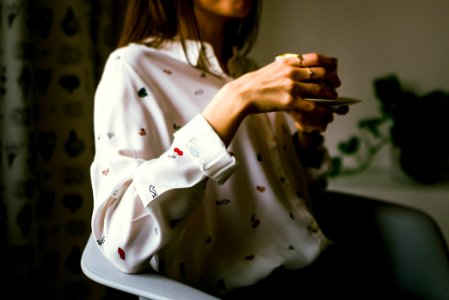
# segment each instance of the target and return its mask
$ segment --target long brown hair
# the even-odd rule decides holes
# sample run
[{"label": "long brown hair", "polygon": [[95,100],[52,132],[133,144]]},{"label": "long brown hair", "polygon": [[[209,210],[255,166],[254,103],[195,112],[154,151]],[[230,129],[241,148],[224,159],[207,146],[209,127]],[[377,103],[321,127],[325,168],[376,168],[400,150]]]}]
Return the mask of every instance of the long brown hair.
[{"label": "long brown hair", "polygon": [[[195,39],[202,42],[195,16],[193,8],[193,0],[128,0],[128,4],[122,32],[118,43],[118,47],[124,46],[130,43],[144,43],[149,46],[157,48],[162,46],[164,42],[179,36],[185,52],[186,51],[185,44],[186,37],[182,36],[180,29],[180,19],[184,20],[187,25],[188,34]],[[253,0],[252,7],[248,16],[241,19],[232,19],[228,24],[224,34],[223,53],[229,53],[234,46],[244,55],[248,54],[254,45],[258,34],[261,6],[262,0]],[[150,36],[152,40],[147,40]]]}]

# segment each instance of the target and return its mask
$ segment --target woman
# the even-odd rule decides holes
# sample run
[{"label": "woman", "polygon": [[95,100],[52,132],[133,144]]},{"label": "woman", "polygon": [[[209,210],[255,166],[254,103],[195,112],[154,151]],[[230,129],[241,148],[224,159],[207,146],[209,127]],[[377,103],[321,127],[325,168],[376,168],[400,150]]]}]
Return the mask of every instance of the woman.
[{"label": "woman", "polygon": [[311,190],[323,187],[328,161],[320,134],[333,119],[333,111],[303,99],[307,97],[335,99],[340,82],[336,73],[337,59],[312,53],[283,58],[259,69],[246,56],[255,40],[261,2],[256,0],[130,0],[120,47],[109,56],[95,96],[95,116],[96,154],[91,169],[94,203],[92,227],[102,254],[124,272],[138,272],[148,267],[216,295],[223,295],[239,287],[248,286],[264,278],[277,268],[298,269],[306,266],[315,260],[330,243],[309,210]]}]

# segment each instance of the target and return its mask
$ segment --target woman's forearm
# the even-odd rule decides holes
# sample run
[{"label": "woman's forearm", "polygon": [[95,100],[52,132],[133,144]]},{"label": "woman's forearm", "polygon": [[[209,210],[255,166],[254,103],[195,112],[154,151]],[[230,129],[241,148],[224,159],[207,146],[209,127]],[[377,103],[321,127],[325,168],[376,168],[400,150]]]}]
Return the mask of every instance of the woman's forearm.
[{"label": "woman's forearm", "polygon": [[202,115],[209,123],[226,146],[230,144],[238,128],[246,115],[246,111],[245,106],[240,96],[231,89],[233,88],[228,85],[224,86],[203,111]]}]

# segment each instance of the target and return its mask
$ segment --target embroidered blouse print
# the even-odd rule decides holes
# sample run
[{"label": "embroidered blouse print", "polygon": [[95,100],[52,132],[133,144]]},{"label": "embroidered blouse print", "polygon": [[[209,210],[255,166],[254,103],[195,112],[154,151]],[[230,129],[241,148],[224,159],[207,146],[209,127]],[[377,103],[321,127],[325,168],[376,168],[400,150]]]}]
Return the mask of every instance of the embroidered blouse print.
[{"label": "embroidered blouse print", "polygon": [[[291,139],[292,133],[282,113],[250,116],[243,122],[228,150],[200,113],[218,90],[232,78],[222,73],[210,47],[205,49],[216,66],[217,76],[205,73],[189,65],[178,42],[174,42],[163,49],[154,49],[135,44],[114,51],[108,59],[95,98],[95,115],[96,155],[91,167],[91,175],[94,194],[93,231],[102,253],[123,272],[137,272],[150,265],[162,273],[217,295],[243,285],[251,284],[270,273],[276,267],[298,268],[309,264],[329,243],[308,209],[307,176],[296,157]],[[237,68],[249,63],[237,56],[233,61],[234,75],[243,73]],[[199,57],[195,42],[189,42],[189,54]]]}]

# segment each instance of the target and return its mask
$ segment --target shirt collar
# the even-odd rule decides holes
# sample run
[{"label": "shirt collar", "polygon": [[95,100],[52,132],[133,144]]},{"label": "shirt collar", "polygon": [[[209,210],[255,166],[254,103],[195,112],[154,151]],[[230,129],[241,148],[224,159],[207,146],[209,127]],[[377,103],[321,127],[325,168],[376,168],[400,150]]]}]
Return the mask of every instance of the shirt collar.
[{"label": "shirt collar", "polygon": [[[175,59],[188,64],[191,64],[196,67],[199,67],[200,61],[201,46],[205,54],[211,65],[211,71],[220,75],[224,74],[223,70],[222,70],[211,45],[207,43],[203,43],[202,47],[200,42],[195,40],[185,40],[186,53],[184,50],[181,41],[177,38],[165,41],[162,46],[158,48],[159,51]],[[150,37],[147,41],[151,41]]]},{"label": "shirt collar", "polygon": [[180,40],[178,39],[174,39],[166,42],[160,49],[160,51],[167,55],[185,63],[190,63],[196,67],[200,67],[200,56],[201,46],[203,48],[203,52],[210,64],[209,68],[212,73],[218,76],[223,77],[229,76],[236,77],[242,73],[240,70],[239,63],[242,59],[237,48],[233,48],[233,55],[228,62],[227,66],[230,74],[228,76],[222,69],[212,46],[208,42],[203,42],[203,47],[200,42],[195,40],[186,40],[185,45],[187,54],[185,53]]}]

